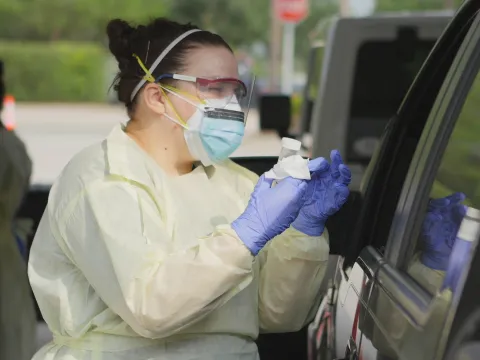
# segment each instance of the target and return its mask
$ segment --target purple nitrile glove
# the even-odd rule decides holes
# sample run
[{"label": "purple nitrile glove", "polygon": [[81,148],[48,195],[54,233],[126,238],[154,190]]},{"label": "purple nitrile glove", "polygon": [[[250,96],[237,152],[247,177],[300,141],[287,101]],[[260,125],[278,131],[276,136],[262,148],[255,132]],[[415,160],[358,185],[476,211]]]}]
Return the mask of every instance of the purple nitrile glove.
[{"label": "purple nitrile glove", "polygon": [[246,246],[250,250],[253,255],[257,255],[260,250],[265,246],[267,242],[287,229],[296,218],[304,202],[304,198],[307,187],[307,180],[300,180],[289,177],[284,179],[274,187],[271,187],[273,179],[267,179],[262,174],[252,194],[248,205],[244,213],[231,224],[240,239]]},{"label": "purple nitrile glove", "polygon": [[444,198],[436,199],[430,201],[425,219],[422,226],[422,232],[424,249],[421,258],[421,262],[426,266],[433,269],[444,271],[447,269],[450,255],[461,223],[466,213],[466,207],[460,203],[466,199],[464,193],[455,193]]},{"label": "purple nitrile glove", "polygon": [[320,236],[324,231],[326,222],[329,217],[337,212],[345,203],[349,195],[349,191],[348,186],[351,180],[351,172],[348,167],[344,164],[341,155],[336,149],[331,152],[331,165],[323,158],[317,158],[309,162],[309,168],[312,174],[306,193],[305,202],[297,218],[292,224],[292,227],[305,234],[311,236]]}]

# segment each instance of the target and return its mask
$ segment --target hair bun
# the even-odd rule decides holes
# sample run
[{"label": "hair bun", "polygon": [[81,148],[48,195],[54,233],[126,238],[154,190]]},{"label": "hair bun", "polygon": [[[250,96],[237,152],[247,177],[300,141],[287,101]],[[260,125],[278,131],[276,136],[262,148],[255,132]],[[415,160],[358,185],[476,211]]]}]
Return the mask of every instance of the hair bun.
[{"label": "hair bun", "polygon": [[130,42],[131,37],[135,30],[129,23],[123,20],[119,19],[112,19],[108,24],[106,29],[107,35],[109,39],[109,48],[112,54],[116,57],[117,61],[121,62],[120,59],[128,58],[132,56]]}]

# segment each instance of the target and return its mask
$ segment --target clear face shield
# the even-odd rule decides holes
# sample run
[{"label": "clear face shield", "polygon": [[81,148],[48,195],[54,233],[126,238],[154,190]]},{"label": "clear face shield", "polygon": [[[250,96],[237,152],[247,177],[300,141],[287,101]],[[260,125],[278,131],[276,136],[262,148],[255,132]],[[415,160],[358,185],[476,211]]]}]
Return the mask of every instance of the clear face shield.
[{"label": "clear face shield", "polygon": [[192,82],[196,84],[197,96],[207,106],[209,105],[214,108],[228,110],[229,107],[240,109],[244,114],[245,122],[247,118],[256,77],[246,69],[239,67],[242,80],[234,78],[202,78],[193,76],[177,74],[164,74],[155,79],[152,75],[155,69],[169,52],[181,41],[185,38],[194,33],[203,31],[199,29],[192,29],[180,35],[169,44],[156,59],[148,70],[136,53],[131,55],[136,58],[139,65],[145,73],[145,75],[134,88],[130,96],[130,100],[133,101],[136,95],[146,82],[158,83],[163,79],[174,79]]},{"label": "clear face shield", "polygon": [[[161,75],[156,78],[152,75],[155,69],[174,46],[191,34],[201,31],[200,29],[192,29],[180,35],[167,46],[148,69],[136,54],[132,54],[145,74],[132,91],[129,99],[133,102],[137,94],[147,82],[155,83],[162,89],[181,97],[198,109],[187,119],[182,119],[172,106],[176,116],[175,118],[165,113],[169,119],[184,127],[184,136],[191,154],[194,158],[200,160],[205,166],[226,159],[240,145],[243,138],[253,90],[255,82],[255,77],[242,72],[242,80],[235,78],[205,78],[187,75],[169,73]],[[195,84],[195,91],[183,91],[161,81],[165,79],[182,80]]]},{"label": "clear face shield", "polygon": [[[232,117],[232,120],[237,119],[241,116],[245,124],[247,118],[256,77],[253,74],[249,76],[246,83],[241,80],[234,78],[204,78],[178,74],[164,74],[156,80],[159,81],[169,78],[177,80],[181,80],[195,83],[196,88],[196,92],[195,96],[202,101],[205,107],[205,111],[214,116],[217,111],[224,116]],[[234,114],[234,112],[239,112],[242,114]],[[162,85],[168,89],[169,86]]]}]

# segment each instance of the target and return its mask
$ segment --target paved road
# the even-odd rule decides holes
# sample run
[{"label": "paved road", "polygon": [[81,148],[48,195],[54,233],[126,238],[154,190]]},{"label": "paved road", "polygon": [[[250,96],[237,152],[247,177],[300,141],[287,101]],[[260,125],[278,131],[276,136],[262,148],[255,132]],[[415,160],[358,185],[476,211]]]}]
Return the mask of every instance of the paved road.
[{"label": "paved road", "polygon": [[[61,170],[74,154],[87,146],[103,139],[117,123],[127,120],[123,107],[115,105],[55,104],[18,104],[16,109],[17,131],[26,144],[34,164],[32,179],[32,183],[50,183],[57,177]],[[252,109],[249,115],[246,134],[243,144],[232,156],[253,156],[278,155],[280,148],[280,140],[275,133],[259,133],[258,113]]]}]

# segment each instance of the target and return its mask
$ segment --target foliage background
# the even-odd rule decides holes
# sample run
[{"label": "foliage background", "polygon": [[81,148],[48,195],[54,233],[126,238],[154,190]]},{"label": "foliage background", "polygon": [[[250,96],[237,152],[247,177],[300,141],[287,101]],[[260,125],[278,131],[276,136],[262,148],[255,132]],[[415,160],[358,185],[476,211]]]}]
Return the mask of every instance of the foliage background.
[{"label": "foliage background", "polygon": [[[119,17],[135,22],[144,22],[154,17],[166,16],[182,22],[192,22],[205,29],[218,32],[234,47],[255,57],[255,69],[260,78],[268,75],[268,48],[270,33],[270,0],[244,0],[240,1],[224,0],[102,0],[0,0],[0,57],[6,61],[7,87],[19,100],[32,101],[105,101],[113,70],[112,63],[106,50],[105,26],[109,19]],[[303,70],[312,38],[310,36],[318,23],[335,15],[339,8],[337,0],[310,0],[310,16],[296,28],[296,62],[298,70]],[[460,0],[377,0],[378,11],[443,9],[448,1],[453,1],[455,6],[459,6]],[[253,45],[263,44],[266,52],[256,56]]]}]

